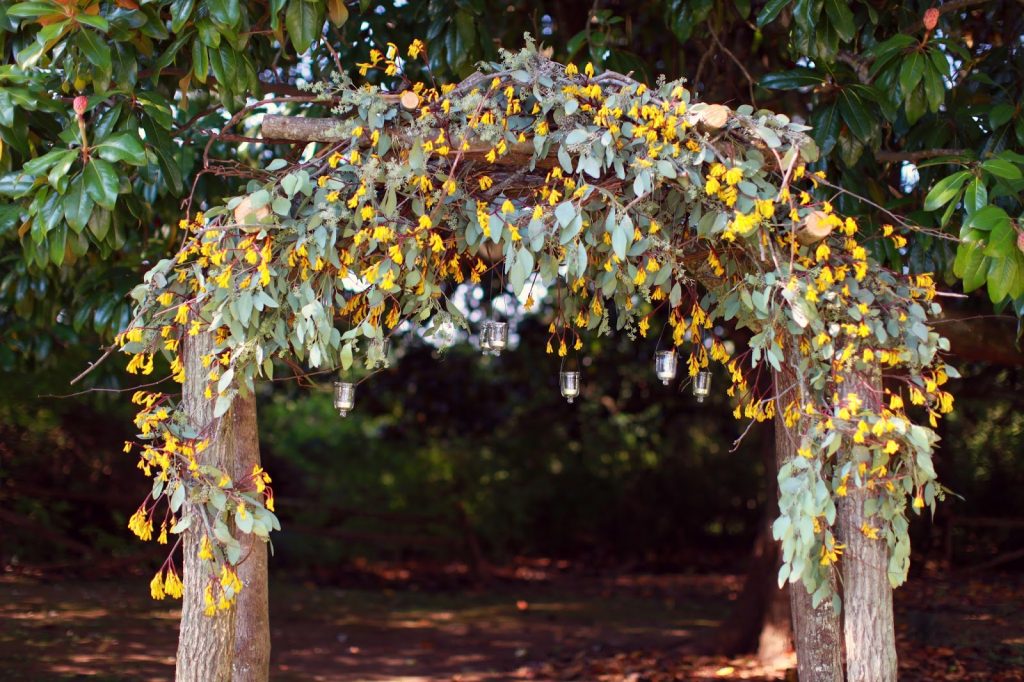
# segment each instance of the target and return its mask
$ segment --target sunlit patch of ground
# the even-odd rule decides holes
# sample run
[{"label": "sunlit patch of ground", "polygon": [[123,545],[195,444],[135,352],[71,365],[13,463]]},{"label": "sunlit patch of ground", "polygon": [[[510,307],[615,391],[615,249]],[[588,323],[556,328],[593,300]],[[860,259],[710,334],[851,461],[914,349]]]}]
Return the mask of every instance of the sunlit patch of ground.
[{"label": "sunlit patch of ground", "polygon": [[[528,575],[499,581],[487,588],[443,591],[340,589],[309,584],[284,583],[272,585],[272,680],[347,682],[495,682],[499,680],[567,680],[631,682],[664,682],[680,680],[792,680],[791,661],[767,670],[753,659],[693,656],[694,644],[725,617],[741,584],[736,576],[613,575],[606,577],[556,576],[531,567]],[[144,578],[85,583],[40,581],[10,576],[0,579],[0,678],[11,681],[81,679],[102,681],[165,680],[172,677],[179,611],[175,602],[151,602]],[[988,576],[984,579],[916,581],[897,592],[897,618],[902,680],[1024,681],[1024,579]]]}]

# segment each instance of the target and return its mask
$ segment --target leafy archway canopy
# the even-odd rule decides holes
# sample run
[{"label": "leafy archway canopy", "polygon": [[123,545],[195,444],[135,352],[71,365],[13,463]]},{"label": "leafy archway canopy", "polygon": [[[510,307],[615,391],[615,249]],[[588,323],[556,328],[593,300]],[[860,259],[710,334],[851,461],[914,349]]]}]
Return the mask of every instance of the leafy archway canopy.
[{"label": "leafy archway canopy", "polygon": [[[423,45],[417,40],[402,54],[394,44],[361,67],[393,77],[394,92],[339,79],[317,90],[336,99],[336,121],[266,121],[280,136],[325,141],[294,164],[275,159],[241,197],[182,221],[191,231],[176,258],[159,262],[134,291],[137,317],[119,339],[134,371],[152,372],[154,353],[166,354],[176,380],[203,386],[214,420],[199,424],[167,394],[140,392],[141,468],[155,477],[154,492],[131,520],[142,539],[151,537],[158,503],[167,502],[161,536],[191,527],[202,533],[201,556],[211,562],[207,609],[228,608],[240,586],[231,568],[242,559],[238,533],[266,535],[277,526],[268,475],[260,469],[238,481],[204,461],[201,453],[238,393],[273,375],[275,358],[346,371],[360,358],[370,367],[380,361],[380,340],[413,323],[430,333],[446,323],[467,324],[448,297],[455,287],[495,269],[528,309],[540,291],[553,298],[549,353],[565,356],[584,333],[646,333],[653,322],[668,324],[674,345],[688,348],[691,376],[714,359],[729,367],[737,419],[779,418],[802,435],[801,448],[780,470],[781,514],[774,527],[785,557],[780,580],[802,581],[818,600],[831,595],[829,575],[843,550],[832,532],[837,500],[854,487],[869,491],[864,534],[890,546],[890,581],[902,583],[910,560],[905,509],[932,506],[941,494],[931,462],[935,421],[953,405],[942,385],[955,372],[940,359],[946,343],[926,321],[939,310],[931,277],[893,274],[870,259],[853,220],[835,215],[830,202],[841,191],[804,167],[818,156],[804,126],[771,112],[693,102],[681,81],[639,84],[626,76],[547,61],[531,43],[456,85],[411,84],[403,80],[404,61],[422,59]],[[731,357],[722,342],[704,337],[716,319],[751,328],[750,346]],[[850,391],[848,377],[883,372],[885,396]],[[183,348],[209,339],[197,375],[186,376]],[[181,590],[173,566],[153,579],[154,597]],[[764,393],[753,374],[770,371],[793,378]],[[905,238],[888,227],[884,237],[900,248]]]}]

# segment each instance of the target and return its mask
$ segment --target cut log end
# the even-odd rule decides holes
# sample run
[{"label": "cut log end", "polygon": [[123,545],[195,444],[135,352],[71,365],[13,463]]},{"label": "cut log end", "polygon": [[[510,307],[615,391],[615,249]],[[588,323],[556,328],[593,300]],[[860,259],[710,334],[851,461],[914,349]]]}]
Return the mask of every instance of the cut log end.
[{"label": "cut log end", "polygon": [[401,94],[400,101],[403,107],[409,110],[413,110],[416,109],[420,102],[420,96],[411,90],[406,90]]},{"label": "cut log end", "polygon": [[265,206],[255,210],[251,209],[251,197],[246,195],[236,207],[233,212],[235,223],[239,225],[258,223],[267,217],[270,213],[269,209]]},{"label": "cut log end", "polygon": [[718,104],[712,104],[701,110],[698,115],[698,121],[701,128],[708,132],[712,132],[720,130],[727,125],[730,111],[726,106]]},{"label": "cut log end", "polygon": [[797,239],[800,244],[805,246],[809,246],[819,242],[827,237],[834,229],[832,222],[828,220],[828,215],[824,211],[816,210],[806,216],[797,229],[796,234]]}]

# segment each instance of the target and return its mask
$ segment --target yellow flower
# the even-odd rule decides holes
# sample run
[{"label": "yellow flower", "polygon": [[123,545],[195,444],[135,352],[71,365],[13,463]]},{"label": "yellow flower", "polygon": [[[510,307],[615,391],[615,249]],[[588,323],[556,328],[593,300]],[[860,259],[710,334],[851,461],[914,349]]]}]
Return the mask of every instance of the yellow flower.
[{"label": "yellow flower", "polygon": [[866,522],[864,522],[861,527],[861,531],[863,535],[870,539],[879,539],[879,530],[871,526]]},{"label": "yellow flower", "polygon": [[168,569],[163,587],[164,590],[167,595],[173,598],[181,598],[183,593],[183,584],[173,567]]},{"label": "yellow flower", "polygon": [[837,562],[840,555],[842,555],[844,547],[846,546],[839,543],[835,543],[830,550],[827,545],[823,545],[821,549],[821,557],[820,564],[824,566],[828,566]]},{"label": "yellow flower", "polygon": [[823,242],[816,248],[815,254],[815,259],[819,262],[826,261],[829,257],[831,253],[831,250],[829,246]]},{"label": "yellow flower", "polygon": [[158,571],[155,575],[150,584],[151,595],[154,600],[161,600],[165,598],[164,581],[162,577],[162,573]]},{"label": "yellow flower", "polygon": [[212,549],[212,544],[207,535],[204,535],[201,541],[198,555],[198,559],[208,561],[213,560],[214,557]]},{"label": "yellow flower", "polygon": [[489,189],[493,184],[493,180],[490,176],[484,175],[479,178],[479,185],[481,190],[485,191]]}]

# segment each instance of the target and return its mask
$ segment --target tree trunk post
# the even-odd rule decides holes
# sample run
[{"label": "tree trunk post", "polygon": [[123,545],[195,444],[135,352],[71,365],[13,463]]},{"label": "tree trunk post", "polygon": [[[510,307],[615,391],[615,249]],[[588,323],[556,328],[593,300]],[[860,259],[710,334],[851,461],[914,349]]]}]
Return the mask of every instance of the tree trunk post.
[{"label": "tree trunk post", "polygon": [[[198,557],[204,530],[203,524],[197,522],[184,532],[183,545],[183,600],[176,665],[176,682],[230,682],[235,634],[236,609],[219,610],[212,616],[205,615],[204,591],[208,581],[209,564]],[[182,344],[183,363],[186,375],[183,391],[183,407],[191,425],[201,428],[213,422],[213,403],[204,397],[206,371],[200,358],[214,350],[214,339],[210,333],[202,333],[196,336],[186,336]],[[209,446],[196,456],[199,463],[212,465],[227,471],[233,453],[231,428],[232,416],[230,412],[215,425],[209,436]]]},{"label": "tree trunk post", "polygon": [[[863,511],[864,502],[870,495],[868,489],[850,484],[848,494],[839,500],[837,507],[837,536],[847,546],[842,559],[844,631],[848,682],[896,682],[898,676],[892,590],[888,577],[888,548],[882,540],[868,538],[861,530],[866,520]],[[879,372],[870,374],[848,376],[840,386],[842,391],[857,393],[865,409],[878,413],[881,409],[882,386]]]},{"label": "tree trunk post", "polygon": [[[793,634],[798,664],[798,675],[801,682],[843,682],[842,643],[839,619],[829,600],[823,600],[816,609],[812,605],[811,596],[802,584],[790,584],[789,594],[793,621]],[[778,467],[796,455],[800,442],[800,429],[805,424],[804,419],[792,427],[786,425],[783,410],[778,409],[775,420],[776,463]],[[795,369],[801,364],[796,344],[790,343],[784,349],[786,356],[781,370],[774,373],[775,395],[781,395],[790,390],[794,390],[797,398],[803,402],[803,392],[798,385],[799,379]]]},{"label": "tree trunk post", "polygon": [[[231,682],[265,682],[269,679],[270,641],[268,597],[268,559],[267,542],[252,533],[239,536],[244,559],[237,567],[238,576],[244,586],[236,599],[236,610],[234,651]],[[239,481],[251,475],[254,467],[260,464],[260,458],[255,395],[236,395],[231,413],[234,456],[227,469],[233,481]]]}]

